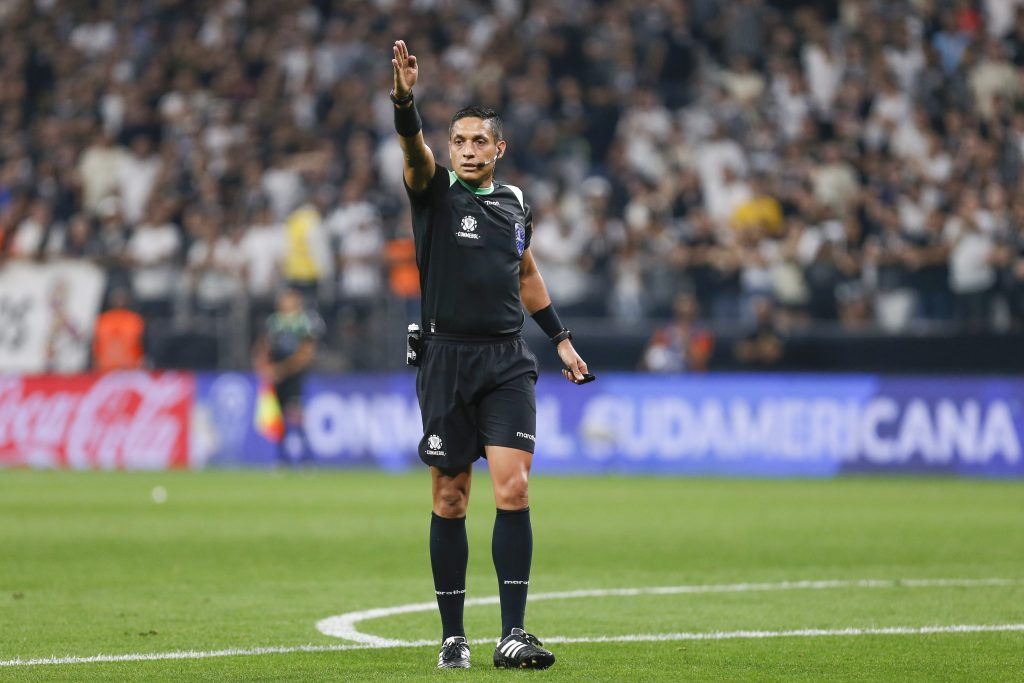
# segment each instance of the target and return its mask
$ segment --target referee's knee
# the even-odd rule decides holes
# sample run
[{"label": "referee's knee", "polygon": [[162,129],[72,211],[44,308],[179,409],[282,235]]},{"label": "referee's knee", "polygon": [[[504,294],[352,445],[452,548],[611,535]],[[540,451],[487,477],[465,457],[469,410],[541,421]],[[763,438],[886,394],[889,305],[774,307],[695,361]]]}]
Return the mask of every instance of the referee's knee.
[{"label": "referee's knee", "polygon": [[526,508],[529,504],[528,493],[528,480],[525,474],[518,474],[496,483],[494,487],[496,507],[503,510],[517,510]]},{"label": "referee's knee", "polygon": [[466,492],[462,490],[453,488],[453,489],[440,491],[434,496],[433,507],[434,513],[441,517],[451,519],[465,517],[468,505],[468,496]]}]

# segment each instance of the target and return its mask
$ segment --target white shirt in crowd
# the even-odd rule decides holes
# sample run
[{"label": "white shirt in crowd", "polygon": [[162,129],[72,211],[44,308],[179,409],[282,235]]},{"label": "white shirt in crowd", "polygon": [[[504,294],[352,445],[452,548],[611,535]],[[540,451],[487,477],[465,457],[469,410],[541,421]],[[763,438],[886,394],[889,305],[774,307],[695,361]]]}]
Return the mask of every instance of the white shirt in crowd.
[{"label": "white shirt in crowd", "polygon": [[100,201],[118,190],[121,164],[127,155],[124,148],[116,146],[92,145],[86,149],[80,158],[77,169],[83,188],[83,205],[91,213],[95,213]]},{"label": "white shirt in crowd", "polygon": [[552,216],[546,216],[536,223],[531,242],[531,251],[538,263],[546,284],[553,299],[565,305],[580,303],[587,295],[588,281],[587,274],[579,264],[588,241],[585,229],[575,222],[560,221]]},{"label": "white shirt in crowd", "polygon": [[126,253],[134,263],[132,279],[133,294],[137,300],[146,301],[169,299],[172,295],[178,270],[172,261],[182,245],[177,227],[169,222],[161,225],[140,224],[134,231],[127,244]]},{"label": "white shirt in crowd", "polygon": [[[192,268],[204,266],[195,273],[194,292],[197,298],[202,304],[212,307],[221,305],[237,295],[241,286],[240,277],[243,268],[244,256],[241,250],[236,248],[227,237],[220,237],[212,242],[208,240],[196,240],[188,250],[187,265]],[[210,252],[212,247],[213,253],[210,259]]]},{"label": "white shirt in crowd", "polygon": [[117,171],[117,180],[122,202],[122,210],[126,221],[130,224],[135,224],[142,220],[148,202],[154,186],[162,167],[162,160],[156,153],[143,157],[132,154],[127,154],[122,158]]},{"label": "white shirt in crowd", "polygon": [[279,284],[284,243],[283,227],[279,224],[257,225],[248,228],[238,247],[245,274],[245,285],[249,295],[255,298],[267,298],[274,294]]},{"label": "white shirt in crowd", "polygon": [[993,247],[993,241],[990,235],[976,228],[972,229],[966,226],[960,218],[953,217],[947,222],[944,232],[945,239],[953,245],[950,253],[949,266],[949,285],[954,294],[970,294],[983,292],[993,286],[996,280],[996,271],[988,261]]},{"label": "white shirt in crowd", "polygon": [[374,296],[381,290],[381,275],[380,260],[384,247],[384,240],[379,225],[374,222],[361,222],[346,231],[338,247],[339,265],[340,270],[338,284],[342,297],[361,298]]},{"label": "white shirt in crowd", "polygon": [[36,219],[29,217],[21,221],[15,231],[9,251],[10,255],[17,258],[32,258],[38,253],[45,235],[45,227]]},{"label": "white shirt in crowd", "polygon": [[811,43],[804,47],[801,56],[807,82],[814,103],[820,111],[826,113],[830,112],[842,81],[844,67],[843,60],[826,51],[821,45]]}]

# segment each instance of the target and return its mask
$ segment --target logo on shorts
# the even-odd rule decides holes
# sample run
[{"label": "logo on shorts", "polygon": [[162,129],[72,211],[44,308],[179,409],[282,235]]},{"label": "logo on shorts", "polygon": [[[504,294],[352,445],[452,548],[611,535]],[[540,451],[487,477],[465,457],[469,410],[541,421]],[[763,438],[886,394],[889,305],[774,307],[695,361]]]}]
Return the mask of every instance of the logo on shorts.
[{"label": "logo on shorts", "polygon": [[516,433],[516,437],[527,439],[535,442],[535,435],[526,433],[521,431]]},{"label": "logo on shorts", "polygon": [[524,226],[520,223],[516,222],[514,225],[515,237],[515,243],[518,255],[521,257],[523,255],[525,248],[525,241],[526,235]]},{"label": "logo on shorts", "polygon": [[441,437],[435,434],[432,434],[427,437],[427,447],[426,454],[436,456],[444,456],[446,455],[445,451],[441,450],[443,443]]}]

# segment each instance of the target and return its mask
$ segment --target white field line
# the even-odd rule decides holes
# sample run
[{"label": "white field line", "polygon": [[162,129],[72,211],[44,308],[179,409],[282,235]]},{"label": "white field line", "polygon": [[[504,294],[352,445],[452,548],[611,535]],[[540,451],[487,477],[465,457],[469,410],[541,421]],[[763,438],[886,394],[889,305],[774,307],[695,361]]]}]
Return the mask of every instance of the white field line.
[{"label": "white field line", "polygon": [[[434,601],[353,612],[325,619],[316,624],[322,633],[357,641],[351,644],[238,648],[204,651],[178,651],[158,653],[141,653],[0,660],[0,667],[5,667],[198,659],[276,654],[329,652],[406,647],[437,646],[436,640],[401,641],[360,633],[354,626],[364,620],[436,609]],[[837,580],[695,585],[636,588],[579,590],[531,595],[530,601],[593,597],[825,589],[845,588],[954,587],[975,587],[1021,585],[1024,579],[987,578],[978,579]],[[609,636],[547,637],[545,643],[568,643],[646,642],[804,637],[836,637],[874,635],[917,635],[998,632],[1024,632],[1024,624],[989,624],[985,625],[938,625],[934,626],[830,629],[804,629],[780,631],[758,631],[690,632]],[[497,596],[467,599],[466,606],[498,604]],[[494,639],[476,639],[473,644],[494,644]]]},{"label": "white field line", "polygon": [[[827,629],[805,629],[782,631],[740,631],[644,634],[609,636],[544,638],[546,643],[563,644],[633,642],[655,642],[804,637],[838,637],[884,635],[919,635],[1012,632],[1024,632],[1024,624],[985,624],[979,625],[949,625],[937,626]],[[266,655],[270,654],[309,653],[437,646],[436,640],[401,641],[396,645],[343,644],[335,645],[310,645],[227,649],[207,651],[182,651],[159,653],[139,653],[115,655],[98,655],[86,657],[58,657],[31,659],[0,660],[0,667],[55,665],[201,659],[221,657]],[[495,639],[473,639],[472,644],[494,645]]]},{"label": "white field line", "polygon": [[[883,588],[976,587],[1017,585],[1024,583],[1023,579],[984,578],[980,579],[824,580],[765,583],[709,584],[611,589],[596,589],[534,594],[529,596],[529,602],[596,597],[743,592],[856,588],[872,589]],[[384,647],[405,645],[406,641],[390,639],[361,632],[357,626],[361,621],[403,614],[436,610],[435,601],[410,604],[352,612],[326,618],[316,623],[317,629],[325,635],[373,646]],[[465,607],[499,603],[497,596],[466,599]]]}]

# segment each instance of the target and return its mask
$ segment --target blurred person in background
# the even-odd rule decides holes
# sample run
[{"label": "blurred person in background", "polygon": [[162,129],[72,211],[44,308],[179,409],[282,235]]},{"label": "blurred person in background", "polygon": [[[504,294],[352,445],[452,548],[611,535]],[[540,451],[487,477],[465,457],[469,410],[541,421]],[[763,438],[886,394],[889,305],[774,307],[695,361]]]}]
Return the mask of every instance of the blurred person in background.
[{"label": "blurred person in background", "polygon": [[11,236],[7,251],[12,258],[27,260],[38,260],[43,258],[47,251],[53,251],[48,246],[53,220],[52,211],[45,201],[37,198],[31,202],[28,214],[17,226]]},{"label": "blurred person in background", "polygon": [[230,305],[237,300],[242,291],[242,273],[244,261],[244,253],[240,246],[243,228],[237,226],[230,229],[227,235],[221,234],[220,223],[223,217],[215,211],[196,210],[188,213],[187,228],[193,240],[186,256],[186,268],[193,304],[200,316],[209,319],[227,314]]},{"label": "blurred person in background", "polygon": [[344,349],[349,360],[356,368],[365,369],[371,366],[375,348],[360,341],[371,337],[377,311],[380,309],[380,298],[384,291],[382,286],[384,251],[385,244],[378,210],[368,203],[364,212],[349,212],[348,216],[351,221],[336,238],[337,297],[334,322],[337,344]]},{"label": "blurred person in background", "polygon": [[174,208],[167,200],[158,200],[151,203],[147,218],[132,230],[125,246],[123,256],[131,271],[133,300],[150,327],[155,320],[166,321],[170,319],[172,312],[172,301],[179,281],[182,240],[178,226],[172,220]]},{"label": "blurred person in background", "polygon": [[755,322],[752,330],[734,344],[734,355],[741,364],[751,368],[766,369],[778,366],[784,359],[785,347],[784,338],[778,328],[774,305],[770,298],[762,297],[753,302]]},{"label": "blurred person in background", "polygon": [[98,316],[94,331],[92,369],[98,372],[138,369],[143,367],[145,354],[145,320],[132,308],[131,293],[128,288],[121,286],[110,291],[107,308]]},{"label": "blurred person in background", "polygon": [[668,373],[691,372],[702,372],[708,370],[714,347],[714,334],[699,324],[698,319],[699,310],[696,297],[691,292],[681,292],[676,297],[674,303],[674,317],[671,323],[658,329],[651,338],[641,360],[640,369],[651,372]]},{"label": "blurred person in background", "polygon": [[991,320],[994,289],[996,285],[996,248],[993,236],[981,226],[985,216],[980,212],[977,195],[974,191],[965,191],[955,213],[946,223],[945,236],[950,245],[949,272],[950,287],[953,293],[955,319],[961,330],[975,332],[985,329]]},{"label": "blurred person in background", "polygon": [[397,234],[386,242],[384,253],[388,266],[388,282],[391,293],[403,303],[404,318],[412,320],[420,319],[420,294],[419,271],[416,262],[415,242],[411,228],[411,219],[408,213],[402,213],[395,228]]},{"label": "blurred person in background", "polygon": [[329,239],[324,224],[324,212],[330,203],[330,191],[326,188],[319,188],[312,198],[291,212],[284,221],[285,244],[282,271],[288,287],[301,293],[309,306],[315,307],[319,304],[321,282],[328,281],[333,271],[330,253]]},{"label": "blurred person in background", "polygon": [[307,308],[302,292],[287,286],[277,297],[276,310],[266,321],[264,333],[254,348],[254,365],[258,373],[272,384],[284,418],[284,433],[278,445],[278,461],[285,465],[312,459],[313,455],[304,431],[302,410],[303,388],[306,375],[315,359],[318,342],[324,331],[323,322],[315,311]]},{"label": "blurred person in background", "polygon": [[273,211],[266,199],[261,197],[252,201],[247,210],[251,217],[248,224],[244,229],[237,247],[240,259],[241,275],[249,304],[251,329],[257,331],[275,308],[275,294],[279,289],[282,282],[282,265],[285,237],[283,225],[273,219]]}]

